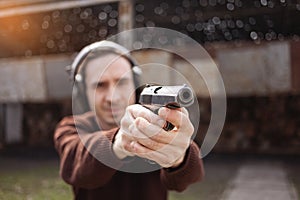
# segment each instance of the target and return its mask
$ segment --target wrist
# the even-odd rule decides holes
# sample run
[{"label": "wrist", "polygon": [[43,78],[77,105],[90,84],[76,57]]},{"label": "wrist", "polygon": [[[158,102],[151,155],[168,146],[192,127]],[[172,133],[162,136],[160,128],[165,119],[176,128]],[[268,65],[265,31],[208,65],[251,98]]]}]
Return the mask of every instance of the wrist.
[{"label": "wrist", "polygon": [[116,140],[113,144],[113,148],[112,146],[113,151],[117,158],[121,159],[121,160],[127,157],[127,156],[121,147],[117,144],[116,145]]},{"label": "wrist", "polygon": [[116,134],[113,143],[112,147],[113,151],[117,158],[122,159],[120,160],[124,159],[129,156],[134,156],[134,155],[124,149],[122,145],[122,137],[120,131],[120,129]]},{"label": "wrist", "polygon": [[177,159],[174,163],[170,168],[176,168],[182,164],[184,160],[185,154],[183,155]]}]

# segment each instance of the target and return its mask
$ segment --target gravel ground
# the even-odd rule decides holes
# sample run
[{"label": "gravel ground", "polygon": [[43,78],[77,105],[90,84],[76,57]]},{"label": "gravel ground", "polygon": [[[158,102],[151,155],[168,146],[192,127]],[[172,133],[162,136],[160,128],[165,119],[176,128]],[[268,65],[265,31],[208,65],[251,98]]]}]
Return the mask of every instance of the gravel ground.
[{"label": "gravel ground", "polygon": [[[59,162],[56,153],[41,150],[27,151],[19,151],[12,152],[8,151],[4,153],[0,151],[0,199],[19,200],[29,200],[52,199],[59,200],[72,199],[72,193],[70,187],[61,180],[58,174]],[[300,197],[300,161],[299,157],[287,156],[263,156],[259,155],[217,154],[211,154],[204,158],[204,163],[206,175],[202,182],[191,185],[184,193],[170,192],[169,200],[197,200],[201,199],[212,200],[220,200],[226,188],[234,177],[239,167],[246,162],[261,162],[271,160],[281,162],[288,175],[289,180],[295,187]]]}]

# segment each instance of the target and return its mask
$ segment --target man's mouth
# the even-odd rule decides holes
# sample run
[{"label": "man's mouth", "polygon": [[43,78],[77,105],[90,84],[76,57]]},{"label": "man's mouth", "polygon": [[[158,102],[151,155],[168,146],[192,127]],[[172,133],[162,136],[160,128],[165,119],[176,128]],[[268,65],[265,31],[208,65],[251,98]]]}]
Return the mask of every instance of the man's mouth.
[{"label": "man's mouth", "polygon": [[104,109],[107,113],[109,113],[113,115],[117,115],[121,113],[121,112],[124,110],[120,108],[116,108],[113,107]]}]

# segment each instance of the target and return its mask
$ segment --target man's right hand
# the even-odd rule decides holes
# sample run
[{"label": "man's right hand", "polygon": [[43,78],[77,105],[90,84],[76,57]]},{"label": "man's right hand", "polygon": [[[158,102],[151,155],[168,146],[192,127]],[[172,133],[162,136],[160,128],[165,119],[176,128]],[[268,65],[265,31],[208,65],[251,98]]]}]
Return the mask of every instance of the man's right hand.
[{"label": "man's right hand", "polygon": [[[132,135],[130,128],[131,127],[136,123],[136,118],[133,113],[143,116],[148,119],[148,121],[152,123],[161,128],[164,126],[165,122],[166,121],[148,109],[144,107],[139,104],[135,104],[127,107],[126,111],[122,119],[121,120],[120,128],[117,134],[116,135],[114,142],[113,147],[114,152],[118,158],[123,159],[128,156],[134,156],[135,154],[128,151],[126,150],[131,150],[136,139]],[[153,133],[154,135],[157,133]]]}]

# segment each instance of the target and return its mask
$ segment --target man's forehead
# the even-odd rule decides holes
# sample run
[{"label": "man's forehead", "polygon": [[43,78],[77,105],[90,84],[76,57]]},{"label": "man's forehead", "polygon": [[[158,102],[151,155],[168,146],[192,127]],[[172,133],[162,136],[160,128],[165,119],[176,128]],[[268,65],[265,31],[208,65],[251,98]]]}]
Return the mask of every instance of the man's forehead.
[{"label": "man's forehead", "polygon": [[98,80],[104,81],[105,80],[113,79],[117,80],[125,78],[131,78],[131,72],[130,70],[126,70],[123,68],[122,68],[123,70],[114,70],[113,68],[109,68],[107,69],[102,73],[101,74],[98,78]]},{"label": "man's forehead", "polygon": [[127,73],[131,71],[131,65],[127,59],[121,56],[113,54],[107,54],[106,56],[102,56],[98,58],[96,58],[92,60],[87,64],[86,75],[89,78],[100,80],[109,79],[113,78],[118,79],[122,77],[130,77],[131,73]]},{"label": "man's forehead", "polygon": [[126,59],[124,58],[120,55],[118,55],[114,53],[106,53],[102,54],[95,55],[91,58],[89,58],[86,65],[89,66],[98,65],[98,66],[100,65],[104,67],[107,65],[111,64],[111,63],[115,62],[120,59]]}]

